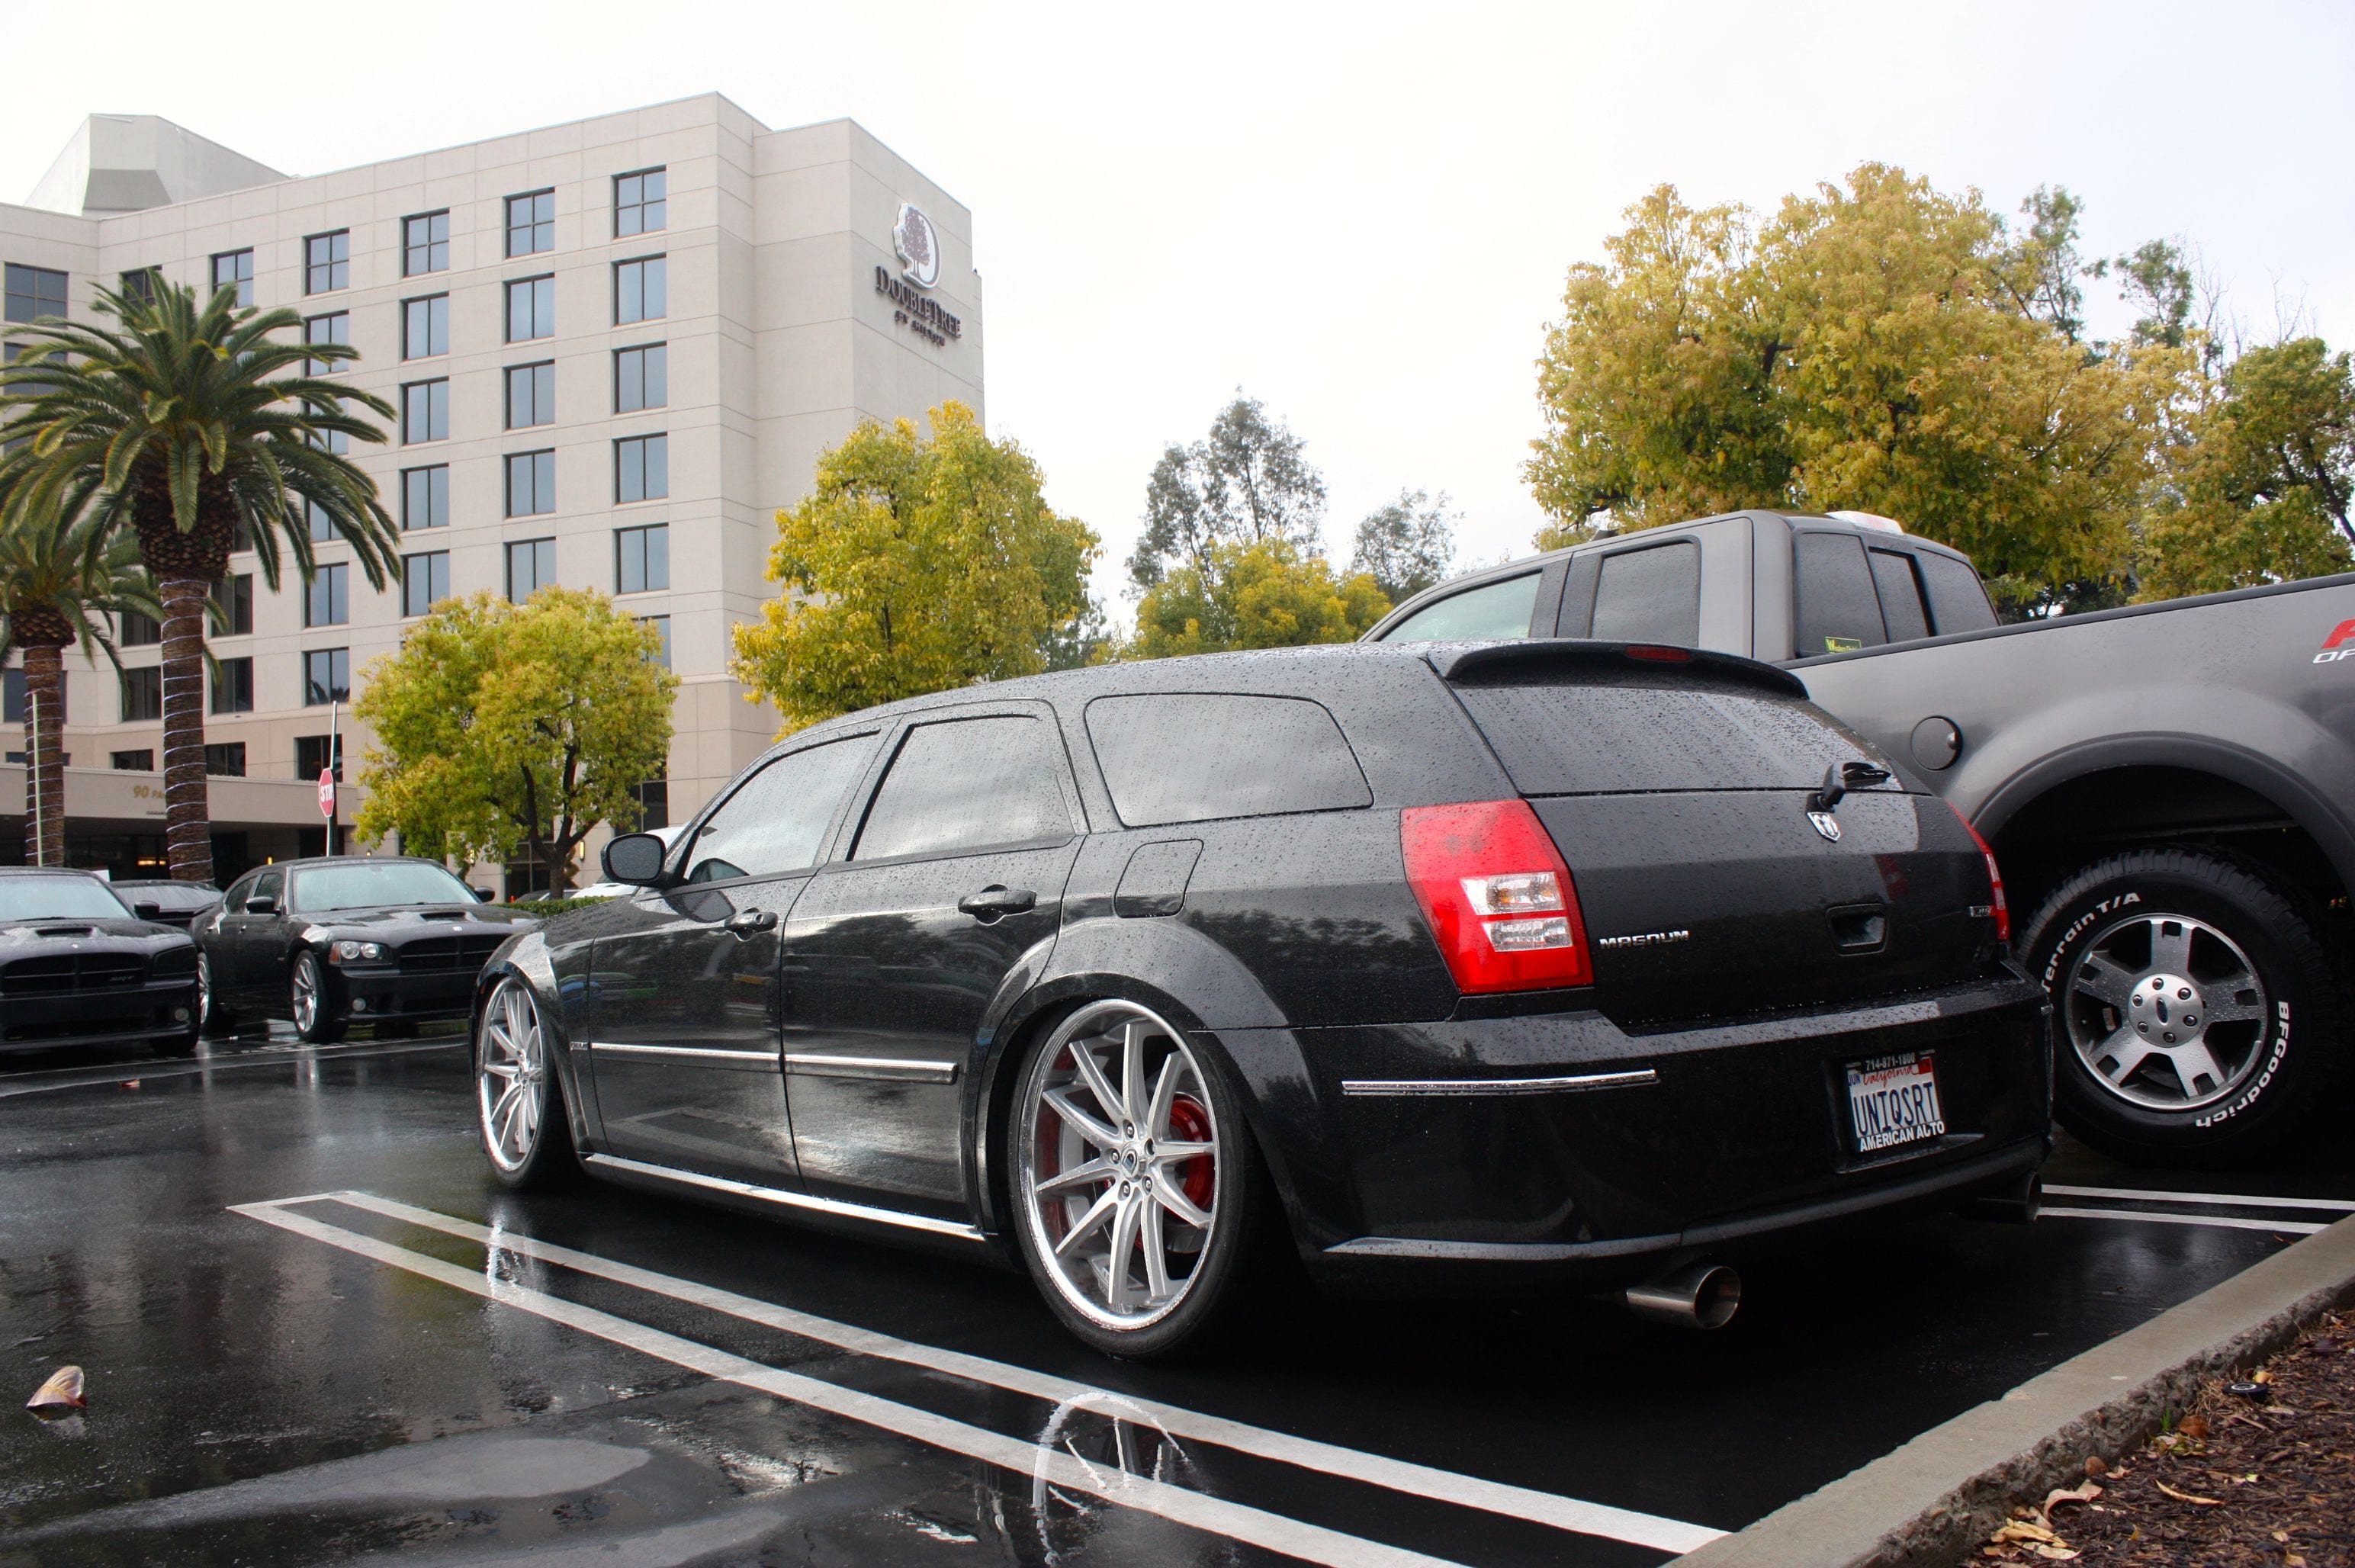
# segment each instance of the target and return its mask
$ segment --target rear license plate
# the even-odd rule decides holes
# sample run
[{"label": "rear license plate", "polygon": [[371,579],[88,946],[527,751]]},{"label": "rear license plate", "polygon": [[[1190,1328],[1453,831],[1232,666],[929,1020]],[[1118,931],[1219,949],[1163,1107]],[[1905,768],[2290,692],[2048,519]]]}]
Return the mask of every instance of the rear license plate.
[{"label": "rear license plate", "polygon": [[1889,1055],[1850,1063],[1847,1069],[1849,1103],[1858,1153],[1870,1153],[1943,1136],[1946,1133],[1934,1068],[1934,1052],[1923,1051]]}]

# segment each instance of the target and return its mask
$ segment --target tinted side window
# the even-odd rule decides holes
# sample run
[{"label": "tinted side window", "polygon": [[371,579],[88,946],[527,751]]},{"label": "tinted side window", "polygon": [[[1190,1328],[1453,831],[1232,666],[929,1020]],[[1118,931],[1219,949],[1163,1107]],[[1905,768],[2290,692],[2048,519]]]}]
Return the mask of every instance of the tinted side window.
[{"label": "tinted side window", "polygon": [[1888,641],[1864,546],[1853,535],[1804,530],[1794,535],[1796,656],[1803,657],[1879,645]]},{"label": "tinted side window", "polygon": [[869,734],[842,739],[777,758],[757,771],[716,810],[698,831],[689,857],[688,881],[781,874],[812,866],[835,810],[872,754],[877,737]]},{"label": "tinted side window", "polygon": [[1874,549],[1868,551],[1891,641],[1900,641],[1929,635],[1927,618],[1909,553]]},{"label": "tinted side window", "polygon": [[283,876],[282,872],[270,871],[261,874],[248,891],[248,900],[261,897],[282,901]]},{"label": "tinted side window", "polygon": [[1679,542],[1611,554],[1604,559],[1597,585],[1590,635],[1600,640],[1657,643],[1693,647],[1699,642],[1700,552],[1694,542]]},{"label": "tinted side window", "polygon": [[1029,716],[1006,715],[929,723],[911,729],[878,789],[852,858],[868,860],[914,854],[955,852],[1066,836],[1072,828],[1060,782],[1063,766],[1057,737],[1050,725]]},{"label": "tinted side window", "polygon": [[243,912],[247,896],[251,891],[258,875],[250,875],[235,883],[223,896],[224,912],[237,913]]},{"label": "tinted side window", "polygon": [[1098,699],[1085,709],[1089,736],[1122,822],[1128,827],[1368,806],[1372,795],[1340,730],[1323,706],[1306,699],[1237,695],[1173,694]]},{"label": "tinted side window", "polygon": [[1952,557],[1923,551],[1916,557],[1926,592],[1933,624],[1938,635],[1993,628],[1998,623],[1994,609],[1973,567]]},{"label": "tinted side window", "polygon": [[1458,592],[1416,613],[1383,636],[1383,642],[1476,640],[1522,637],[1529,635],[1540,573],[1533,572]]}]

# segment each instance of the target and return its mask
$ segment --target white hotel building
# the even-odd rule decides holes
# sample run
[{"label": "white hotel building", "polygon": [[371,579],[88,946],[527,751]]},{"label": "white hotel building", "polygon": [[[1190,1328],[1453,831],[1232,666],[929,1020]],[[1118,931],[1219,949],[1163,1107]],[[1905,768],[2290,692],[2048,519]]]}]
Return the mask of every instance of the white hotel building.
[{"label": "white hotel building", "polygon": [[[951,397],[984,411],[981,293],[967,209],[848,120],[773,132],[723,97],[708,95],[314,176],[287,176],[154,116],[92,116],[22,207],[0,205],[7,321],[57,314],[91,321],[93,293],[153,269],[176,284],[235,283],[251,304],[294,308],[314,340],[348,341],[362,356],[344,374],[401,411],[390,443],[351,448],[401,527],[406,579],[372,592],[342,543],[322,544],[318,581],[266,592],[248,553],[232,557],[234,630],[212,642],[224,673],[210,689],[211,792],[220,878],[262,859],[315,851],[324,835],[313,783],[325,760],[329,697],[353,688],[433,598],[486,591],[524,597],[543,582],[594,587],[664,626],[680,688],[666,780],[648,792],[651,821],[683,818],[769,741],[779,720],[728,675],[731,631],[776,591],[762,574],[778,510],[808,493],[817,454],[865,419],[914,418]],[[123,639],[129,680],[69,655],[69,859],[122,875],[160,874],[162,827],[159,651],[137,625]],[[0,861],[21,857],[24,768],[0,766]],[[21,674],[11,671],[4,735],[14,763],[23,753]],[[344,708],[344,753],[355,766],[366,742]]]}]

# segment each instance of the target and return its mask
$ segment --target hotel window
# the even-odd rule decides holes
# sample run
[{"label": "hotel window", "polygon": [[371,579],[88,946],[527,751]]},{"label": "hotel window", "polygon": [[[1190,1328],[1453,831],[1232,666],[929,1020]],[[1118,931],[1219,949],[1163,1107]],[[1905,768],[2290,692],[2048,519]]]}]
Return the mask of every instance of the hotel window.
[{"label": "hotel window", "polygon": [[506,197],[506,254],[510,259],[553,250],[553,189]]},{"label": "hotel window", "polygon": [[225,576],[215,583],[211,598],[221,613],[220,628],[214,635],[248,635],[253,631],[253,576],[248,572]]},{"label": "hotel window", "polygon": [[667,433],[617,440],[614,443],[616,465],[616,501],[624,503],[667,497]]},{"label": "hotel window", "polygon": [[[349,346],[350,319],[348,312],[336,312],[304,319],[305,344]],[[324,450],[339,454],[349,453],[349,435],[342,431],[314,433],[314,443]],[[314,377],[329,374],[339,362],[329,358],[305,358],[304,374]]]},{"label": "hotel window", "polygon": [[407,384],[402,387],[402,440],[405,444],[448,439],[449,430],[449,383],[446,379]]},{"label": "hotel window", "polygon": [[506,548],[507,595],[512,602],[522,603],[542,587],[556,583],[555,541],[552,538],[510,542]]},{"label": "hotel window", "polygon": [[296,776],[306,781],[315,781],[322,773],[330,770],[330,740],[333,743],[332,767],[336,779],[341,780],[344,774],[343,736],[339,731],[332,739],[328,734],[295,737]]},{"label": "hotel window", "polygon": [[208,743],[204,749],[205,771],[209,776],[242,777],[246,775],[246,746],[244,742]]},{"label": "hotel window", "polygon": [[307,585],[304,621],[305,627],[342,624],[348,622],[348,566],[344,564],[320,566]]},{"label": "hotel window", "polygon": [[447,464],[403,470],[403,500],[402,527],[407,530],[446,527],[450,521],[449,498],[449,470]]},{"label": "hotel window", "polygon": [[446,270],[450,267],[449,213],[445,210],[410,217],[403,220],[403,276],[417,276]]},{"label": "hotel window", "polygon": [[631,787],[637,807],[636,831],[650,831],[668,826],[666,769],[665,773]]},{"label": "hotel window", "polygon": [[120,616],[120,645],[123,646],[137,646],[156,645],[160,644],[161,631],[159,623],[137,612],[124,612]]},{"label": "hotel window", "polygon": [[515,517],[553,513],[556,509],[554,453],[551,450],[509,454],[506,458],[506,517]]},{"label": "hotel window", "polygon": [[250,307],[254,303],[254,253],[250,248],[211,255],[211,278],[214,290],[233,286],[237,291],[235,302],[239,307]]},{"label": "hotel window", "polygon": [[655,256],[617,262],[614,267],[615,298],[615,325],[623,325],[666,316],[666,257]]},{"label": "hotel window", "polygon": [[506,285],[507,312],[507,342],[517,344],[554,336],[555,294],[553,276],[544,276],[510,282]]},{"label": "hotel window", "polygon": [[554,363],[543,362],[506,368],[506,426],[511,430],[554,423]]},{"label": "hotel window", "polygon": [[305,293],[314,294],[344,289],[348,286],[349,234],[347,229],[308,237],[305,240]]},{"label": "hotel window", "polygon": [[218,658],[211,685],[210,712],[217,715],[250,712],[255,709],[252,657]]},{"label": "hotel window", "polygon": [[304,653],[304,705],[319,706],[347,700],[349,696],[349,669],[348,648],[310,650]]},{"label": "hotel window", "polygon": [[449,353],[449,295],[439,294],[404,301],[402,358],[410,359],[443,355]]},{"label": "hotel window", "polygon": [[450,597],[449,551],[433,551],[403,557],[403,614],[410,618],[429,613],[432,605]]},{"label": "hotel window", "polygon": [[654,627],[659,636],[659,648],[654,661],[666,669],[672,668],[671,618],[668,614],[641,617],[642,624]]},{"label": "hotel window", "polygon": [[330,542],[337,537],[333,518],[330,513],[317,502],[305,498],[303,505],[308,536],[312,542]]},{"label": "hotel window", "polygon": [[617,592],[624,594],[666,589],[670,586],[667,563],[667,525],[616,529]]},{"label": "hotel window", "polygon": [[618,414],[667,406],[666,344],[655,344],[616,350],[614,354],[614,408]]},{"label": "hotel window", "polygon": [[666,169],[655,168],[616,176],[614,234],[617,239],[666,228]]},{"label": "hotel window", "polygon": [[27,323],[46,316],[62,317],[66,315],[69,275],[63,272],[9,263],[5,266],[5,319],[11,323]]},{"label": "hotel window", "polygon": [[126,298],[151,304],[155,302],[160,280],[160,270],[154,267],[145,267],[121,273],[119,292]]},{"label": "hotel window", "polygon": [[155,753],[153,750],[116,751],[111,753],[111,764],[113,771],[155,772]]},{"label": "hotel window", "polygon": [[121,684],[121,721],[129,722],[161,720],[163,709],[163,682],[161,667],[152,666],[123,670]]}]

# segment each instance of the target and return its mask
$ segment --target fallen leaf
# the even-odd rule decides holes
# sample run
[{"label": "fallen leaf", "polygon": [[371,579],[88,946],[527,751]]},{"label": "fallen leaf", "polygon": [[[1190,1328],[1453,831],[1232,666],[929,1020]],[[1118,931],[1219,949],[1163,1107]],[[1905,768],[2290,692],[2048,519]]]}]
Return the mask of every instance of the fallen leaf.
[{"label": "fallen leaf", "polygon": [[59,1411],[82,1408],[86,1405],[83,1371],[80,1366],[68,1365],[58,1368],[40,1386],[27,1403],[26,1408],[37,1412]]},{"label": "fallen leaf", "polygon": [[2223,1507],[2222,1500],[2178,1490],[2163,1482],[2157,1482],[2157,1488],[2164,1494],[2176,1499],[2199,1506],[2211,1507]]},{"label": "fallen leaf", "polygon": [[2272,1532],[2272,1537],[2276,1542],[2285,1543],[2288,1542],[2289,1537],[2286,1531],[2276,1530]]},{"label": "fallen leaf", "polygon": [[2274,1381],[2271,1371],[2266,1369],[2260,1369],[2254,1373],[2249,1381],[2259,1383],[2266,1383]]},{"label": "fallen leaf", "polygon": [[2051,1510],[2062,1503],[2089,1503],[2102,1495],[2104,1488],[2089,1478],[2073,1488],[2057,1488],[2051,1491],[2042,1504],[2041,1516],[2048,1526],[2051,1523]]},{"label": "fallen leaf", "polygon": [[2106,1463],[2098,1456],[2089,1456],[2085,1460],[2083,1466],[2084,1474],[2090,1478],[2099,1477],[2107,1470]]},{"label": "fallen leaf", "polygon": [[2193,1440],[2204,1440],[2209,1435],[2209,1423],[2204,1415],[2194,1413],[2185,1417],[2179,1424],[2178,1431],[2182,1437]]},{"label": "fallen leaf", "polygon": [[2040,1542],[2060,1544],[2062,1540],[2050,1529],[2028,1520],[2015,1520],[2002,1526],[1990,1539],[1995,1543],[2015,1542],[2032,1543]]},{"label": "fallen leaf", "polygon": [[2078,1559],[2082,1555],[2079,1552],[2060,1546],[2034,1543],[2030,1547],[2038,1556],[2050,1561],[2070,1561]]}]

